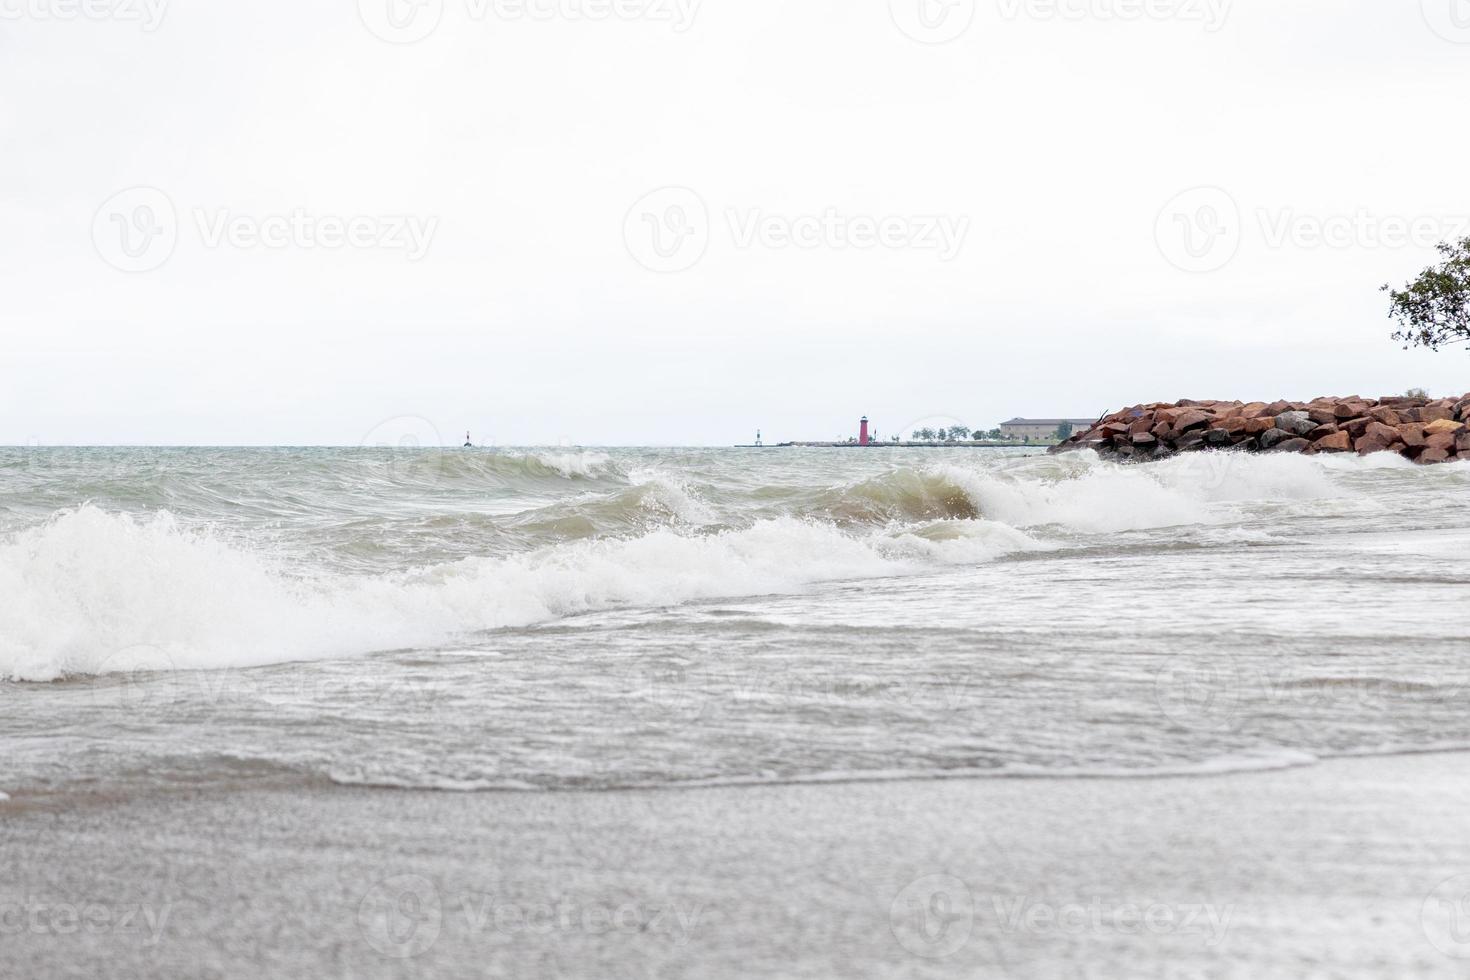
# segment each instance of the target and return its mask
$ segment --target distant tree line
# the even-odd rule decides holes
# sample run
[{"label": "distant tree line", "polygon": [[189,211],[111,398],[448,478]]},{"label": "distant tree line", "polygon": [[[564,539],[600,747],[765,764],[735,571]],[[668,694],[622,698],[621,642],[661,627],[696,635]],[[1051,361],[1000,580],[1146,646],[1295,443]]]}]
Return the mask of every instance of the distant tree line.
[{"label": "distant tree line", "polygon": [[[1008,441],[1016,438],[1005,435],[998,427],[988,430],[970,429],[964,426],[954,426],[947,428],[931,428],[927,427],[914,430],[911,435],[911,441],[920,442],[956,442],[965,440],[984,441]],[[1063,422],[1056,431],[1056,439],[1064,440],[1072,435],[1074,430],[1071,423]]]}]

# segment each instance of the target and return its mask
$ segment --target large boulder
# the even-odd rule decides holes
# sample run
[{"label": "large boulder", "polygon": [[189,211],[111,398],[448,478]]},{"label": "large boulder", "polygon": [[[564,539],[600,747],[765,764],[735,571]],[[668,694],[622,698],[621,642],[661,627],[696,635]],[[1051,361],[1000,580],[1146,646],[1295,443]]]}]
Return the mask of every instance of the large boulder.
[{"label": "large boulder", "polygon": [[1202,432],[1205,444],[1210,446],[1217,447],[1229,446],[1233,441],[1230,434],[1227,430],[1220,428],[1211,428]]},{"label": "large boulder", "polygon": [[1402,420],[1399,414],[1393,409],[1388,407],[1380,406],[1368,410],[1368,416],[1377,421],[1383,424],[1391,426],[1397,426]]},{"label": "large boulder", "polygon": [[1442,450],[1448,454],[1456,451],[1456,434],[1452,432],[1440,432],[1426,435],[1425,440],[1426,452],[1430,450]]},{"label": "large boulder", "polygon": [[1335,423],[1337,419],[1332,405],[1313,404],[1308,408],[1307,414],[1318,427]]},{"label": "large boulder", "polygon": [[1380,439],[1387,445],[1399,440],[1399,433],[1395,427],[1374,421],[1368,424],[1364,434],[1369,437]]},{"label": "large boulder", "polygon": [[1181,432],[1187,432],[1192,430],[1208,427],[1211,417],[1202,411],[1194,410],[1183,412],[1174,422],[1174,428]]},{"label": "large boulder", "polygon": [[1317,452],[1348,452],[1353,450],[1353,443],[1348,433],[1343,431],[1338,431],[1320,438],[1311,445]]},{"label": "large boulder", "polygon": [[1310,441],[1304,438],[1298,437],[1293,437],[1285,440],[1276,444],[1270,451],[1275,452],[1293,452],[1300,453],[1309,449],[1313,445]]},{"label": "large boulder", "polygon": [[1292,438],[1292,433],[1282,429],[1273,427],[1259,436],[1259,443],[1262,449],[1271,450],[1281,443]]},{"label": "large boulder", "polygon": [[1370,421],[1363,434],[1354,440],[1354,447],[1357,452],[1364,455],[1376,452],[1385,451],[1395,444],[1402,445],[1399,438],[1397,429],[1375,421]]},{"label": "large boulder", "polygon": [[1407,446],[1411,448],[1419,448],[1425,446],[1425,428],[1422,423],[1406,422],[1396,427],[1400,439]]},{"label": "large boulder", "polygon": [[1302,437],[1317,427],[1318,423],[1313,420],[1307,411],[1289,411],[1279,414],[1276,418],[1276,428],[1283,430]]},{"label": "large boulder", "polygon": [[1430,422],[1424,426],[1424,431],[1426,435],[1433,435],[1443,433],[1452,433],[1460,431],[1466,427],[1464,423],[1447,418],[1437,420]]}]

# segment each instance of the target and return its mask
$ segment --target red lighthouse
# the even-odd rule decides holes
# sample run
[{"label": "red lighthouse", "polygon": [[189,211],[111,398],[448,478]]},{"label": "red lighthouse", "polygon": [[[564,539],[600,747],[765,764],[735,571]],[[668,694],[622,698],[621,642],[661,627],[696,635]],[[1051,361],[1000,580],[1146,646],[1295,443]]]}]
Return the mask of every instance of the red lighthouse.
[{"label": "red lighthouse", "polygon": [[869,420],[865,415],[860,422],[859,446],[868,446],[870,443],[869,430]]}]

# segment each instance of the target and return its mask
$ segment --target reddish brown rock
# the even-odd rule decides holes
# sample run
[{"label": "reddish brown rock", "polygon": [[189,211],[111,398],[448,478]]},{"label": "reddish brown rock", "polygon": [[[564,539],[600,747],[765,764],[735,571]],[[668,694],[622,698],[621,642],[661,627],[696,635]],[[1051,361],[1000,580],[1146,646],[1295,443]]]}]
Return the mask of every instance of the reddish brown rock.
[{"label": "reddish brown rock", "polygon": [[1314,406],[1307,408],[1309,418],[1318,426],[1322,426],[1335,423],[1337,420],[1335,413],[1331,407]]},{"label": "reddish brown rock", "polygon": [[1364,455],[1387,450],[1392,443],[1378,436],[1365,434],[1354,441],[1354,448],[1360,455]]},{"label": "reddish brown rock", "polygon": [[1211,418],[1203,412],[1193,409],[1182,414],[1174,421],[1174,427],[1181,432],[1187,432],[1194,429],[1208,427]]},{"label": "reddish brown rock", "polygon": [[1376,421],[1370,421],[1365,430],[1364,436],[1381,440],[1385,446],[1399,440],[1399,433],[1395,427]]},{"label": "reddish brown rock", "polygon": [[1398,413],[1391,408],[1383,407],[1369,409],[1368,416],[1383,424],[1391,426],[1397,426],[1402,421]]},{"label": "reddish brown rock", "polygon": [[1339,398],[1316,398],[1303,402],[1280,401],[1272,403],[1211,400],[1142,403],[1107,415],[1087,430],[1075,434],[1054,450],[1093,449],[1105,456],[1140,462],[1196,449],[1242,449],[1313,454],[1356,451],[1363,453],[1389,451],[1428,463],[1470,458],[1470,395],[1434,401],[1395,396],[1369,401],[1355,395]]},{"label": "reddish brown rock", "polygon": [[1347,432],[1339,431],[1318,439],[1311,444],[1317,452],[1347,452],[1353,449],[1353,442]]},{"label": "reddish brown rock", "polygon": [[1456,436],[1454,432],[1440,432],[1433,434],[1426,435],[1424,444],[1427,450],[1440,450],[1450,453],[1455,452]]}]

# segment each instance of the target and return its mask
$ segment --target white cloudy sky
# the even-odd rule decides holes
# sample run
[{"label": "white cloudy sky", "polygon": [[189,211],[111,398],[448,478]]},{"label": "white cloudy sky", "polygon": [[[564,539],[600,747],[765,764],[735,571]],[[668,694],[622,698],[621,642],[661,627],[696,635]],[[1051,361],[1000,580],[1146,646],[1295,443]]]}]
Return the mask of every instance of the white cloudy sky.
[{"label": "white cloudy sky", "polygon": [[[0,332],[0,443],[358,443],[393,425],[499,443],[724,444],[751,438],[834,438],[866,412],[883,432],[942,417],[988,428],[1011,415],[1086,416],[1136,401],[1185,397],[1264,398],[1470,389],[1465,352],[1402,352],[1391,340],[1380,283],[1405,280],[1433,258],[1432,241],[1465,230],[1470,14],[1462,0],[1149,0],[1143,18],[1120,17],[1141,0],[619,0],[605,20],[575,0],[475,0],[253,0],[88,0],[90,15],[69,19],[80,0],[0,0]],[[238,237],[297,212],[310,222],[410,217],[433,231],[421,258],[362,229],[374,246],[320,248],[293,231],[268,248]],[[891,242],[865,247],[820,229],[799,248],[778,235],[828,213],[854,225],[890,218]],[[937,218],[968,232],[951,256],[924,233]],[[649,221],[680,247],[660,258]],[[1333,246],[1309,237],[1321,227],[1344,232]],[[1415,220],[1420,242],[1394,240]]]}]

